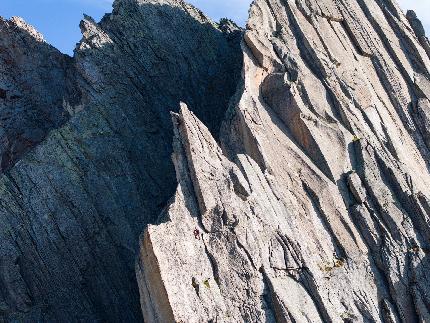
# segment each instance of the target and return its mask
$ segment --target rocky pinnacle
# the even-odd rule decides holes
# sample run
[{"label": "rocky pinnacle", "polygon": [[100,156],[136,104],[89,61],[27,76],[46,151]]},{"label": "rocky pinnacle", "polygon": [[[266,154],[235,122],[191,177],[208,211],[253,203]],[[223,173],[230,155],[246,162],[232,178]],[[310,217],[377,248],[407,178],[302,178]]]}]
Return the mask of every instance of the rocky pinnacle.
[{"label": "rocky pinnacle", "polygon": [[151,322],[430,322],[430,285],[428,280],[430,243],[429,104],[429,75],[430,61],[425,46],[428,41],[417,18],[410,13],[407,19],[395,2],[370,0],[304,1],[257,0],[253,2],[242,46],[244,56],[243,79],[224,120],[219,141],[215,140],[208,129],[185,105],[172,118],[175,129],[174,158],[179,185],[176,194],[156,225],[149,225],[141,239],[139,261],[136,267],[144,318]]},{"label": "rocky pinnacle", "polygon": [[2,169],[7,169],[0,177],[0,322],[138,322],[143,321],[134,269],[140,234],[148,223],[154,223],[176,189],[176,177],[171,159],[173,130],[169,111],[178,111],[181,99],[198,108],[193,110],[211,129],[217,137],[224,113],[240,79],[242,64],[241,40],[243,31],[227,21],[216,25],[195,8],[180,1],[135,1],[123,0],[114,2],[112,13],[105,16],[99,24],[86,15],[80,25],[83,37],[77,45],[73,58],[67,57],[45,43],[41,35],[18,18],[0,22],[0,101]]},{"label": "rocky pinnacle", "polygon": [[430,322],[430,125],[430,43],[415,12],[404,14],[394,0],[254,0],[245,30],[226,19],[216,24],[200,11],[180,0],[115,0],[112,11],[98,23],[86,15],[80,24],[83,37],[71,58],[44,42],[42,35],[19,18],[0,20],[0,322],[384,322]]}]

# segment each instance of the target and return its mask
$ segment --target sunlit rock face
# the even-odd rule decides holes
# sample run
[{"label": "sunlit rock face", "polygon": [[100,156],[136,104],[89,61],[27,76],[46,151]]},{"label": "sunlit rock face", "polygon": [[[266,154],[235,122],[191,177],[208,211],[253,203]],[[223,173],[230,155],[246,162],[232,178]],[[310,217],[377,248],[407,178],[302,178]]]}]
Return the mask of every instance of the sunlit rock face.
[{"label": "sunlit rock face", "polygon": [[392,0],[255,0],[251,6],[246,31],[225,20],[215,24],[200,11],[180,0],[115,0],[112,11],[98,23],[86,15],[80,24],[83,37],[70,58],[45,43],[41,34],[18,17],[0,21],[0,322],[303,322],[430,322],[430,282],[426,276],[429,271],[430,233],[430,74],[429,42],[415,13],[404,14]]},{"label": "sunlit rock face", "polygon": [[179,183],[178,189],[170,204],[162,213],[159,224],[149,226],[141,239],[139,260],[136,267],[144,316],[148,322],[429,322],[430,286],[426,274],[429,270],[430,235],[429,116],[429,70],[428,41],[415,14],[404,15],[395,2],[366,0],[304,1],[257,0],[253,2],[242,46],[244,57],[243,79],[223,123],[220,138],[217,142],[207,128],[185,105],[172,118],[175,129],[173,158]]}]

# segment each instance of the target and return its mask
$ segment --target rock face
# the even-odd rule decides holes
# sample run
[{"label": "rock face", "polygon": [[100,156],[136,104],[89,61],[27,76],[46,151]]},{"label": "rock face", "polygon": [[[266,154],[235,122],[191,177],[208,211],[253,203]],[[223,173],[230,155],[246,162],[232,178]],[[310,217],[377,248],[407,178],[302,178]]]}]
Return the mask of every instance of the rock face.
[{"label": "rock face", "polygon": [[173,114],[175,134],[173,155],[179,186],[170,204],[162,214],[157,225],[150,225],[142,236],[136,269],[145,321],[152,322],[430,322],[430,285],[427,276],[430,266],[429,88],[430,62],[421,25],[410,12],[407,18],[393,1],[345,0],[304,1],[256,0],[252,5],[243,44],[244,62],[243,81],[224,120],[219,141],[215,140],[205,125],[183,104],[179,114]]},{"label": "rock face", "polygon": [[97,24],[88,16],[81,23],[83,38],[76,48],[74,58],[63,55],[45,43],[40,35],[21,20],[1,21],[0,48],[1,89],[0,98],[2,169],[8,169],[0,176],[0,322],[142,322],[134,265],[138,247],[138,237],[148,223],[153,223],[177,187],[171,155],[173,130],[168,112],[178,110],[181,99],[193,104],[195,113],[208,124],[214,135],[218,134],[222,118],[240,77],[242,65],[241,31],[228,21],[217,26],[196,9],[180,1],[117,0],[114,4],[114,11]]},{"label": "rock face", "polygon": [[73,85],[74,75],[72,60],[44,42],[43,37],[31,26],[25,23],[21,18],[15,17],[8,21],[0,19],[0,118],[1,122],[0,139],[0,170],[4,171],[16,162],[23,154],[43,140],[51,129],[57,128],[64,124],[69,118],[67,104],[75,104],[79,99],[79,93]]},{"label": "rock face", "polygon": [[404,15],[392,0],[254,0],[245,32],[226,19],[216,25],[195,8],[179,0],[115,0],[112,12],[97,23],[87,15],[80,24],[83,36],[72,59],[46,44],[41,35],[20,19],[0,20],[0,160],[0,322],[295,322],[430,322],[430,151],[430,49],[422,25],[412,11]]}]

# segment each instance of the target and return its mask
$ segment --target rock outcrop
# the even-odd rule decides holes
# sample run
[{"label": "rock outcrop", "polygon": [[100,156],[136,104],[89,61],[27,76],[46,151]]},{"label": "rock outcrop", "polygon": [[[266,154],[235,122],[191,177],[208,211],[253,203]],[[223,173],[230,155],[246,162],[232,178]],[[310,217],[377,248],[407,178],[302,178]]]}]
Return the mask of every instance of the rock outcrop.
[{"label": "rock outcrop", "polygon": [[0,171],[0,322],[308,322],[430,322],[430,189],[430,47],[421,24],[414,12],[403,13],[393,0],[254,0],[245,31],[226,19],[216,24],[195,8],[179,0],[115,0],[112,11],[98,23],[86,15],[80,24],[83,38],[77,45],[72,59],[45,43],[41,35],[19,18],[0,20]]},{"label": "rock outcrop", "polygon": [[68,105],[72,105],[79,101],[79,93],[74,85],[75,72],[73,66],[72,59],[62,54],[43,40],[43,36],[20,18],[14,17],[9,20],[3,20],[0,16],[0,118],[1,122],[0,139],[0,171],[6,170],[11,166],[25,153],[44,139],[50,130],[60,127],[69,119]]},{"label": "rock outcrop", "polygon": [[240,44],[242,31],[227,21],[219,25],[212,22],[195,8],[180,1],[119,0],[114,2],[112,14],[106,15],[99,24],[87,15],[81,23],[83,38],[77,46],[73,58],[67,57],[45,43],[40,35],[21,20],[2,21],[0,40],[1,71],[0,98],[2,125],[2,169],[7,169],[0,177],[0,321],[39,322],[136,322],[143,321],[134,269],[140,234],[148,223],[153,223],[174,192],[177,185],[171,155],[173,133],[169,113],[178,109],[180,100],[185,100],[197,108],[193,111],[209,125],[214,135],[218,134],[222,118],[241,75],[242,55]]},{"label": "rock outcrop", "polygon": [[430,250],[429,95],[430,60],[425,47],[426,39],[416,18],[406,17],[394,2],[369,0],[305,1],[256,0],[252,5],[243,44],[244,60],[243,81],[223,123],[219,144],[197,117],[184,106],[172,119],[175,127],[174,158],[179,185],[176,194],[156,225],[150,225],[141,238],[140,256],[136,268],[145,320],[152,322],[428,322],[430,318],[429,254]]}]

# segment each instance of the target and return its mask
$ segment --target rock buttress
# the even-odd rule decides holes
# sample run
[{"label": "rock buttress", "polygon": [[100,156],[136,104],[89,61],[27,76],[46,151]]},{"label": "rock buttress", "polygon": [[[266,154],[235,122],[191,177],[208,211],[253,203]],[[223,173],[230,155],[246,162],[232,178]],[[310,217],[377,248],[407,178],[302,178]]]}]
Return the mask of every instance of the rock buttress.
[{"label": "rock buttress", "polygon": [[[26,24],[28,32],[22,38],[18,27],[3,30],[9,38],[19,40],[15,44],[2,36],[0,57],[10,57],[18,69],[11,68],[2,60],[0,67],[5,70],[9,86],[0,92],[0,104],[5,107],[0,113],[9,113],[7,109],[12,110],[24,124],[16,126],[13,120],[5,122],[5,130],[39,132],[36,142],[45,139],[30,149],[14,149],[25,154],[14,160],[15,165],[0,175],[0,321],[65,322],[138,322],[142,320],[138,289],[134,273],[134,265],[139,235],[147,224],[154,221],[173,193],[177,185],[173,165],[170,160],[172,131],[169,112],[176,109],[180,100],[192,101],[196,113],[209,124],[214,134],[218,134],[221,120],[241,72],[242,56],[240,48],[241,31],[231,23],[215,24],[195,8],[180,1],[152,1],[123,0],[114,2],[114,10],[97,23],[87,15],[81,23],[83,38],[77,47],[73,58],[65,57],[41,41],[41,36]],[[26,105],[12,105],[14,92],[24,92]],[[75,90],[77,94],[76,101],[66,100]],[[46,128],[39,129],[38,119],[44,120]],[[45,113],[56,122],[51,125],[45,117]],[[20,69],[29,69],[31,73],[23,76]],[[5,144],[2,149],[7,152],[9,145]],[[26,120],[37,123],[29,126]],[[7,137],[16,138],[13,132]]]},{"label": "rock buttress", "polygon": [[[162,322],[155,314],[162,306],[176,321],[197,322],[219,321],[232,322],[425,322],[429,320],[430,285],[425,273],[429,272],[430,195],[429,152],[428,139],[429,59],[420,34],[393,1],[355,0],[298,1],[256,0],[252,5],[243,44],[244,60],[243,83],[224,122],[218,146],[205,127],[184,107],[174,121],[177,129],[175,158],[180,187],[158,226],[150,226],[142,237],[140,257],[137,268],[143,310],[149,322]],[[163,299],[151,298],[158,283],[164,287]],[[157,261],[157,267],[146,267],[149,258]]]}]

